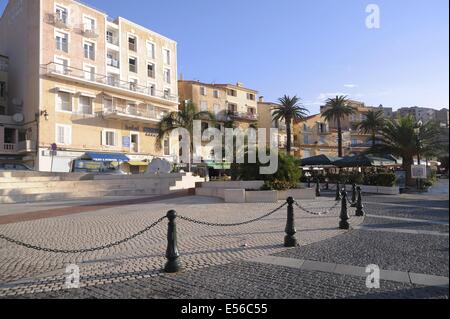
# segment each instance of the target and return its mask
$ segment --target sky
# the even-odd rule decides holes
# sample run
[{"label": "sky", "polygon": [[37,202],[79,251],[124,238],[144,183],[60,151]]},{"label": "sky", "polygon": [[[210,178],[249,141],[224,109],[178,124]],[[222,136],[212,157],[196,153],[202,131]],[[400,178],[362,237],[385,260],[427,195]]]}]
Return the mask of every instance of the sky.
[{"label": "sky", "polygon": [[[122,16],[170,38],[178,42],[179,73],[186,79],[215,83],[244,83],[247,87],[255,89],[268,101],[275,101],[285,94],[299,96],[312,114],[317,112],[325,100],[338,94],[343,94],[372,106],[382,105],[396,109],[401,107],[418,106],[440,109],[449,107],[449,0],[441,0],[226,0],[129,0],[125,1],[83,0],[87,4],[102,10],[112,17]],[[379,28],[367,28],[366,20],[372,12],[365,12],[369,4],[376,4],[379,9]],[[0,0],[1,12],[8,0]]]}]

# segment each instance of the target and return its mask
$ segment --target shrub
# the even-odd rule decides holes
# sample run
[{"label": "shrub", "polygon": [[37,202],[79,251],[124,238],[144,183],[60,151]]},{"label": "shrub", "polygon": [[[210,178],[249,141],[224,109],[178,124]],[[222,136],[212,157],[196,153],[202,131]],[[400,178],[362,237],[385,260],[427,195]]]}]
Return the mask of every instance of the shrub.
[{"label": "shrub", "polygon": [[253,164],[248,163],[244,164],[240,164],[238,168],[238,179],[247,181],[250,180],[261,180],[269,182],[275,182],[275,185],[267,184],[270,186],[282,186],[279,184],[285,182],[290,185],[289,188],[296,187],[300,180],[301,175],[301,171],[296,160],[291,156],[284,153],[279,153],[278,158],[278,170],[274,174],[270,175],[260,175],[260,166],[267,166],[260,163],[260,162]]},{"label": "shrub", "polygon": [[294,188],[298,185],[290,182],[281,180],[274,180],[272,181],[266,181],[264,185],[262,186],[261,190],[272,190],[283,191]]}]

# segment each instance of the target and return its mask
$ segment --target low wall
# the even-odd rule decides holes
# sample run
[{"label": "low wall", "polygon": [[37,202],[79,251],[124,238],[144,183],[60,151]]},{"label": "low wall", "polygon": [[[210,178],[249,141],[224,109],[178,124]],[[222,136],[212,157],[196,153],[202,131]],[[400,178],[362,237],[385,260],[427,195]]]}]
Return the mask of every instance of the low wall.
[{"label": "low wall", "polygon": [[[196,195],[201,196],[220,198],[229,203],[240,203],[244,202],[251,203],[267,202],[272,203],[281,200],[285,200],[289,197],[299,200],[312,200],[316,198],[315,189],[295,189],[284,191],[258,191],[265,183],[261,181],[231,181],[229,182],[216,182],[198,183],[196,186]],[[256,191],[247,191],[253,189]]]}]

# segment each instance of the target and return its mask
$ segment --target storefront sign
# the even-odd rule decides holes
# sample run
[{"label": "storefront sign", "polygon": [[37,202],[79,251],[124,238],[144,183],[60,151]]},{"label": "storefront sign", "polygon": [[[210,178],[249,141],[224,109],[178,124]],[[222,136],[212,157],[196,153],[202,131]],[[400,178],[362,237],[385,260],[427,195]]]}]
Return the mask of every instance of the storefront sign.
[{"label": "storefront sign", "polygon": [[158,136],[159,132],[160,131],[156,128],[154,128],[144,127],[144,132],[146,136]]},{"label": "storefront sign", "polygon": [[125,130],[133,131],[135,132],[139,132],[140,130],[141,129],[137,126],[127,125],[125,125]]},{"label": "storefront sign", "polygon": [[426,179],[427,177],[427,166],[425,165],[413,165],[411,168],[411,177],[415,179]]}]

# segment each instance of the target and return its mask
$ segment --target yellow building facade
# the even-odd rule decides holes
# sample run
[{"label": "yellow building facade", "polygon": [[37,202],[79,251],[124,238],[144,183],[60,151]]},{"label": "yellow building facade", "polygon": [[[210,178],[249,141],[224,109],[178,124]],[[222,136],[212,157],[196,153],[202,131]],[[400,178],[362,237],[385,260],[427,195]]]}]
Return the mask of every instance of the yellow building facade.
[{"label": "yellow building facade", "polygon": [[[26,1],[10,0],[0,21],[0,52],[5,52],[11,57],[10,64],[14,65],[16,81],[10,84],[14,98],[22,101],[24,122],[34,122],[30,136],[37,145],[35,154],[29,154],[34,160],[35,168],[41,171],[69,171],[70,162],[87,152],[119,153],[128,156],[131,164],[150,160],[157,157],[174,161],[177,148],[174,141],[166,139],[162,146],[156,145],[157,127],[162,117],[170,112],[178,110],[177,49],[176,42],[121,17],[112,19],[105,13],[73,0],[52,0]],[[54,142],[57,146],[57,156],[51,159],[50,148]],[[13,40],[22,34],[27,41],[18,45]],[[34,54],[31,60],[18,51]],[[24,35],[32,29],[33,36]],[[21,83],[20,78],[25,78],[28,73],[28,78]]]}]

